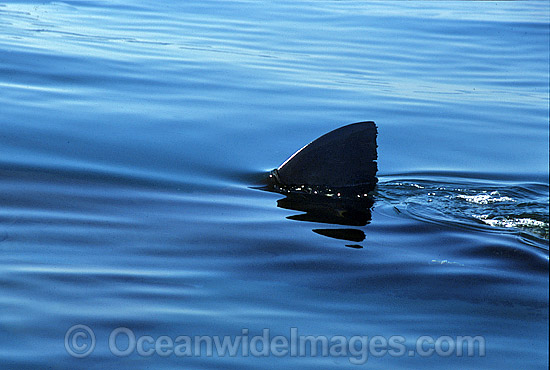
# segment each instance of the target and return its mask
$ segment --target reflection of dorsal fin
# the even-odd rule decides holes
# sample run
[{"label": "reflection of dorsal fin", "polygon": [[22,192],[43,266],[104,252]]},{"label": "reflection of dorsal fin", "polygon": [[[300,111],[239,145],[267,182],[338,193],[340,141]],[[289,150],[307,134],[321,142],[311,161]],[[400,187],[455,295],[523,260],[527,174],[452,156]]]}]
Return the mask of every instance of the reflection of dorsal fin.
[{"label": "reflection of dorsal fin", "polygon": [[350,124],[332,131],[318,138],[298,151],[280,166],[277,170],[273,171],[278,183],[285,186],[298,186],[305,185],[322,187],[337,188],[361,187],[372,190],[377,182],[376,176],[377,168],[377,146],[376,142],[377,130],[373,121]]},{"label": "reflection of dorsal fin", "polygon": [[359,242],[363,241],[365,239],[365,235],[362,230],[354,229],[313,229],[312,231],[318,234],[337,239],[348,240],[348,241]]}]

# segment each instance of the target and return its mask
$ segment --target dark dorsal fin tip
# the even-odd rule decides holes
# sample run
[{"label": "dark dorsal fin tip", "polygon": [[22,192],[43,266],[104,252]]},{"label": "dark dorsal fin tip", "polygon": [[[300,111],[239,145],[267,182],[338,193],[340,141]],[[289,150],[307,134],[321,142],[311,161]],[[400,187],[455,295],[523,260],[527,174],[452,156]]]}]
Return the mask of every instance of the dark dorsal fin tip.
[{"label": "dark dorsal fin tip", "polygon": [[363,191],[369,191],[373,189],[377,181],[376,177],[377,167],[377,146],[376,142],[377,134],[376,124],[372,121],[364,121],[346,125],[321,136],[304,147],[294,154],[277,169],[272,175],[280,186],[300,187],[302,185],[313,187],[340,188],[347,188],[361,186]]}]

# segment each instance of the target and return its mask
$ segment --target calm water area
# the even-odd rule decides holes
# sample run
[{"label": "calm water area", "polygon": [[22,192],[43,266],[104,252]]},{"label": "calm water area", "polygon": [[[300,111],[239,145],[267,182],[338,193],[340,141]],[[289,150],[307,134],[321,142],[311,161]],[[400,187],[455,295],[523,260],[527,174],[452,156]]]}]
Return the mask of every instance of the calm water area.
[{"label": "calm water area", "polygon": [[[0,369],[548,369],[549,262],[549,2],[188,1],[9,1],[0,2]],[[351,122],[376,121],[378,132],[378,183],[365,225],[341,225],[303,218],[300,211],[281,207],[282,195],[257,189],[266,173],[280,165],[299,148],[325,133]],[[328,339],[329,354],[311,348],[300,354],[273,349],[264,356],[264,341],[249,342],[265,333],[283,343],[295,334]],[[235,354],[208,353],[208,339],[225,337],[240,343]],[[478,337],[473,355],[456,353],[458,336]],[[176,345],[204,336],[199,353],[183,353]]]}]

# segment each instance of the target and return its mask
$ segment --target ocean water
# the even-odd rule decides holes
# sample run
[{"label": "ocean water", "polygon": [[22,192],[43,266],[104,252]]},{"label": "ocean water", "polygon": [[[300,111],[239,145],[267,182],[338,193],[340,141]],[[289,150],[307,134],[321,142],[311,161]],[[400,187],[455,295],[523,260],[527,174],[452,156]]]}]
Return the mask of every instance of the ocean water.
[{"label": "ocean water", "polygon": [[[549,2],[182,1],[8,1],[0,5],[0,369],[316,369],[341,368],[442,369],[546,369],[548,364]],[[378,126],[378,182],[367,224],[348,226],[304,220],[299,211],[280,207],[282,195],[258,190],[264,175],[308,142],[342,125],[372,119]],[[279,351],[295,335],[326,338],[331,352],[310,349]],[[208,341],[225,337],[241,345],[235,353],[208,353]],[[456,342],[466,335],[477,339],[471,355]],[[276,335],[284,345],[273,349]]]}]

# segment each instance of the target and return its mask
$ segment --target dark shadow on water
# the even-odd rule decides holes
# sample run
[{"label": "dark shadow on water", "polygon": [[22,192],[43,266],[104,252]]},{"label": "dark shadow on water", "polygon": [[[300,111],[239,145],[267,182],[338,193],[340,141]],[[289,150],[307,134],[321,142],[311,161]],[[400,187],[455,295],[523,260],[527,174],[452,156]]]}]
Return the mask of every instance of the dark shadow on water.
[{"label": "dark shadow on water", "polygon": [[333,238],[357,242],[361,242],[365,239],[365,235],[362,230],[354,229],[313,229],[312,231],[318,234]]},{"label": "dark shadow on water", "polygon": [[[316,196],[297,194],[288,194],[286,197],[277,201],[277,206],[284,209],[300,211],[305,213],[286,217],[293,220],[352,226],[363,226],[367,224],[371,221],[371,208],[375,200],[370,196],[358,200],[338,198],[334,199],[322,196]],[[329,234],[328,232],[317,232],[320,234],[346,240],[355,241],[360,241],[356,235],[352,236],[350,230],[361,231],[354,229],[339,229],[341,232]]]},{"label": "dark shadow on water", "polygon": [[[303,212],[299,214],[287,216],[286,218],[292,220],[337,225],[361,227],[367,225],[371,220],[371,209],[374,204],[374,198],[370,195],[355,198],[333,197],[324,195],[293,193],[288,193],[285,197],[277,201],[277,207],[285,209]],[[361,242],[365,240],[365,234],[363,230],[356,228],[315,228],[311,230],[320,235],[336,239],[349,241],[357,243]],[[358,245],[348,245],[352,248],[363,248]],[[262,190],[271,191],[275,191],[265,186]]]}]

